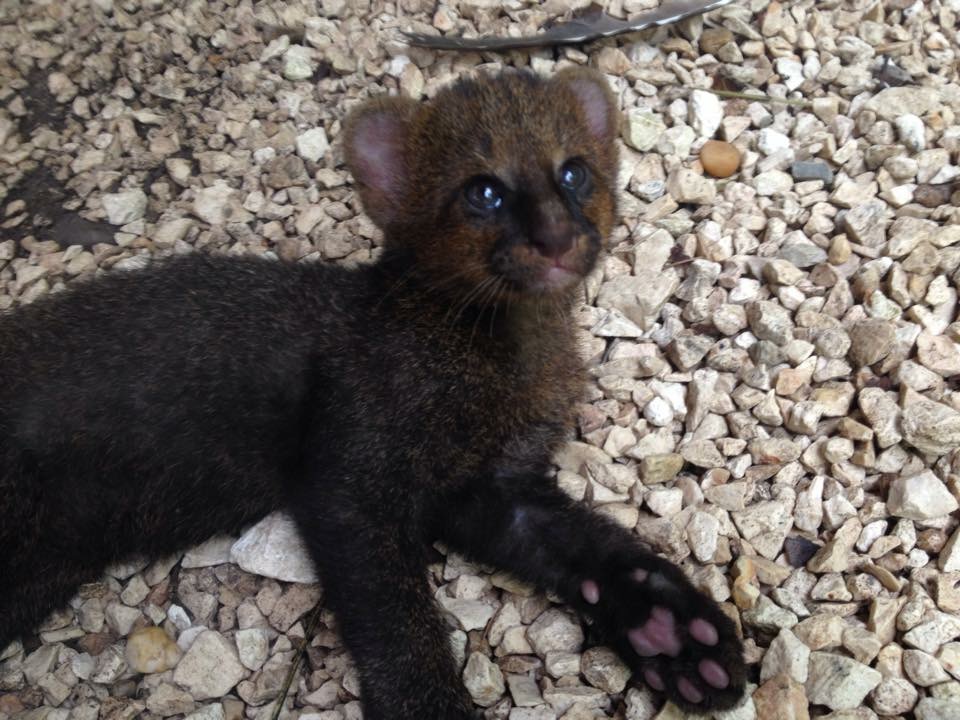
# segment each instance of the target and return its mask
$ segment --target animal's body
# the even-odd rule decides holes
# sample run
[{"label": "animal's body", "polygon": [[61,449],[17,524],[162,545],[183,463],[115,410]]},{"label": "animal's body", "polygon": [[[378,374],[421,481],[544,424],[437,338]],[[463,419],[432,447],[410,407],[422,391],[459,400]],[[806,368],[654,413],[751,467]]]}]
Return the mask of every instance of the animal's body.
[{"label": "animal's body", "polygon": [[583,383],[570,314],[575,284],[589,271],[614,220],[616,108],[601,78],[576,69],[546,81],[518,73],[463,82],[424,105],[398,99],[374,101],[352,114],[345,149],[366,209],[385,232],[385,251],[375,264],[355,269],[195,254],[127,273],[112,272],[0,317],[0,647],[35,625],[111,562],[132,554],[166,555],[220,532],[232,532],[281,506],[293,513],[325,587],[326,597],[360,672],[367,719],[455,720],[472,717],[425,574],[434,540],[551,591],[591,618],[600,633],[650,684],[690,709],[728,707],[741,695],[745,675],[733,623],[673,566],[647,552],[631,533],[565,497],[549,474],[552,455],[568,437]]}]

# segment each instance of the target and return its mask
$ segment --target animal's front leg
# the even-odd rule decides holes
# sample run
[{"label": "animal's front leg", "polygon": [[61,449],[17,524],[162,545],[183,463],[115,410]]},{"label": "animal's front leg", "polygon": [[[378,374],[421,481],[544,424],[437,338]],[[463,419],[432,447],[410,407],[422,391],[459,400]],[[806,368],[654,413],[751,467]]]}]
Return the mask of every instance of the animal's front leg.
[{"label": "animal's front leg", "polygon": [[442,534],[451,547],[476,560],[503,568],[521,579],[554,592],[591,619],[605,642],[616,648],[626,662],[641,673],[648,686],[664,692],[679,705],[692,711],[726,708],[735,705],[744,691],[745,673],[741,645],[732,622],[709,597],[695,589],[679,568],[646,550],[632,533],[566,497],[549,478],[528,477],[500,477],[477,483],[457,495],[444,514]]},{"label": "animal's front leg", "polygon": [[399,525],[391,527],[339,505],[335,512],[325,511],[305,503],[292,509],[321,577],[328,607],[335,613],[341,635],[354,660],[360,676],[364,717],[368,720],[471,720],[475,717],[455,668],[450,648],[449,631],[438,612],[427,581],[425,547],[422,541],[405,535],[407,530]]}]

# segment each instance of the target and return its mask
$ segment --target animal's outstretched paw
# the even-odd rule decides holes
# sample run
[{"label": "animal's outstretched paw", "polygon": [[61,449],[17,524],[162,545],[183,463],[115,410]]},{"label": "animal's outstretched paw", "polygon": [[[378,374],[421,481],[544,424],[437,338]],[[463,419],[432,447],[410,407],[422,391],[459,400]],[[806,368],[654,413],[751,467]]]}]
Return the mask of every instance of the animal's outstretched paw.
[{"label": "animal's outstretched paw", "polygon": [[580,607],[592,618],[604,642],[616,648],[622,657],[652,689],[665,693],[677,706],[694,712],[728,708],[737,704],[745,689],[745,671],[741,644],[733,623],[712,600],[696,589],[676,566],[651,554],[638,554],[628,565],[599,569],[595,576],[583,578],[579,584]]}]

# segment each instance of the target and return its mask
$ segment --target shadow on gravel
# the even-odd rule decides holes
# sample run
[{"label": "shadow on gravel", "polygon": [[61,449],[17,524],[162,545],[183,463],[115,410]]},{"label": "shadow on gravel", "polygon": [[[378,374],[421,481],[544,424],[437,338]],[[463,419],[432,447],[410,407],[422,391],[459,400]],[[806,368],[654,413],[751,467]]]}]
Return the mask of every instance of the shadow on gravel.
[{"label": "shadow on gravel", "polygon": [[21,200],[25,203],[28,218],[18,226],[2,230],[3,239],[12,239],[19,241],[30,234],[39,240],[53,240],[62,246],[73,245],[91,246],[100,243],[114,244],[114,228],[107,223],[88,221],[76,213],[63,208],[63,202],[72,195],[47,167],[40,166],[22,177],[6,198],[5,203]]},{"label": "shadow on gravel", "polygon": [[[41,165],[23,176],[4,200],[5,205],[17,200],[23,200],[29,217],[17,226],[0,231],[1,239],[13,239],[18,242],[30,234],[39,240],[53,240],[62,246],[73,245],[91,246],[100,243],[114,244],[113,234],[115,229],[108,224],[86,220],[74,212],[64,209],[63,204],[72,195],[50,169]],[[57,102],[48,87],[47,71],[35,69],[26,77],[27,85],[20,93],[26,109],[25,115],[19,119],[19,131],[22,136],[30,136],[39,128],[45,126],[60,133],[65,127],[69,105]]]},{"label": "shadow on gravel", "polygon": [[23,101],[27,112],[20,120],[20,131],[22,135],[29,136],[39,127],[46,126],[58,132],[64,129],[66,122],[67,104],[58,102],[49,90],[46,71],[34,69],[26,77],[27,85],[19,94]]}]

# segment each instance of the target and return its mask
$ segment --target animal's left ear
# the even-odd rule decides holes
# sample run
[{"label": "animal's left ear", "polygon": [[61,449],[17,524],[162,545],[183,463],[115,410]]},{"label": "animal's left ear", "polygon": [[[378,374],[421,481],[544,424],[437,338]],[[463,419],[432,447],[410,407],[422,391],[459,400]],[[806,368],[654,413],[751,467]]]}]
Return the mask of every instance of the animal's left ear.
[{"label": "animal's left ear", "polygon": [[602,74],[592,69],[583,67],[571,67],[563,70],[554,76],[550,82],[556,86],[563,86],[573,94],[591,133],[597,140],[604,142],[612,141],[617,135],[620,115],[615,98],[606,80]]}]

